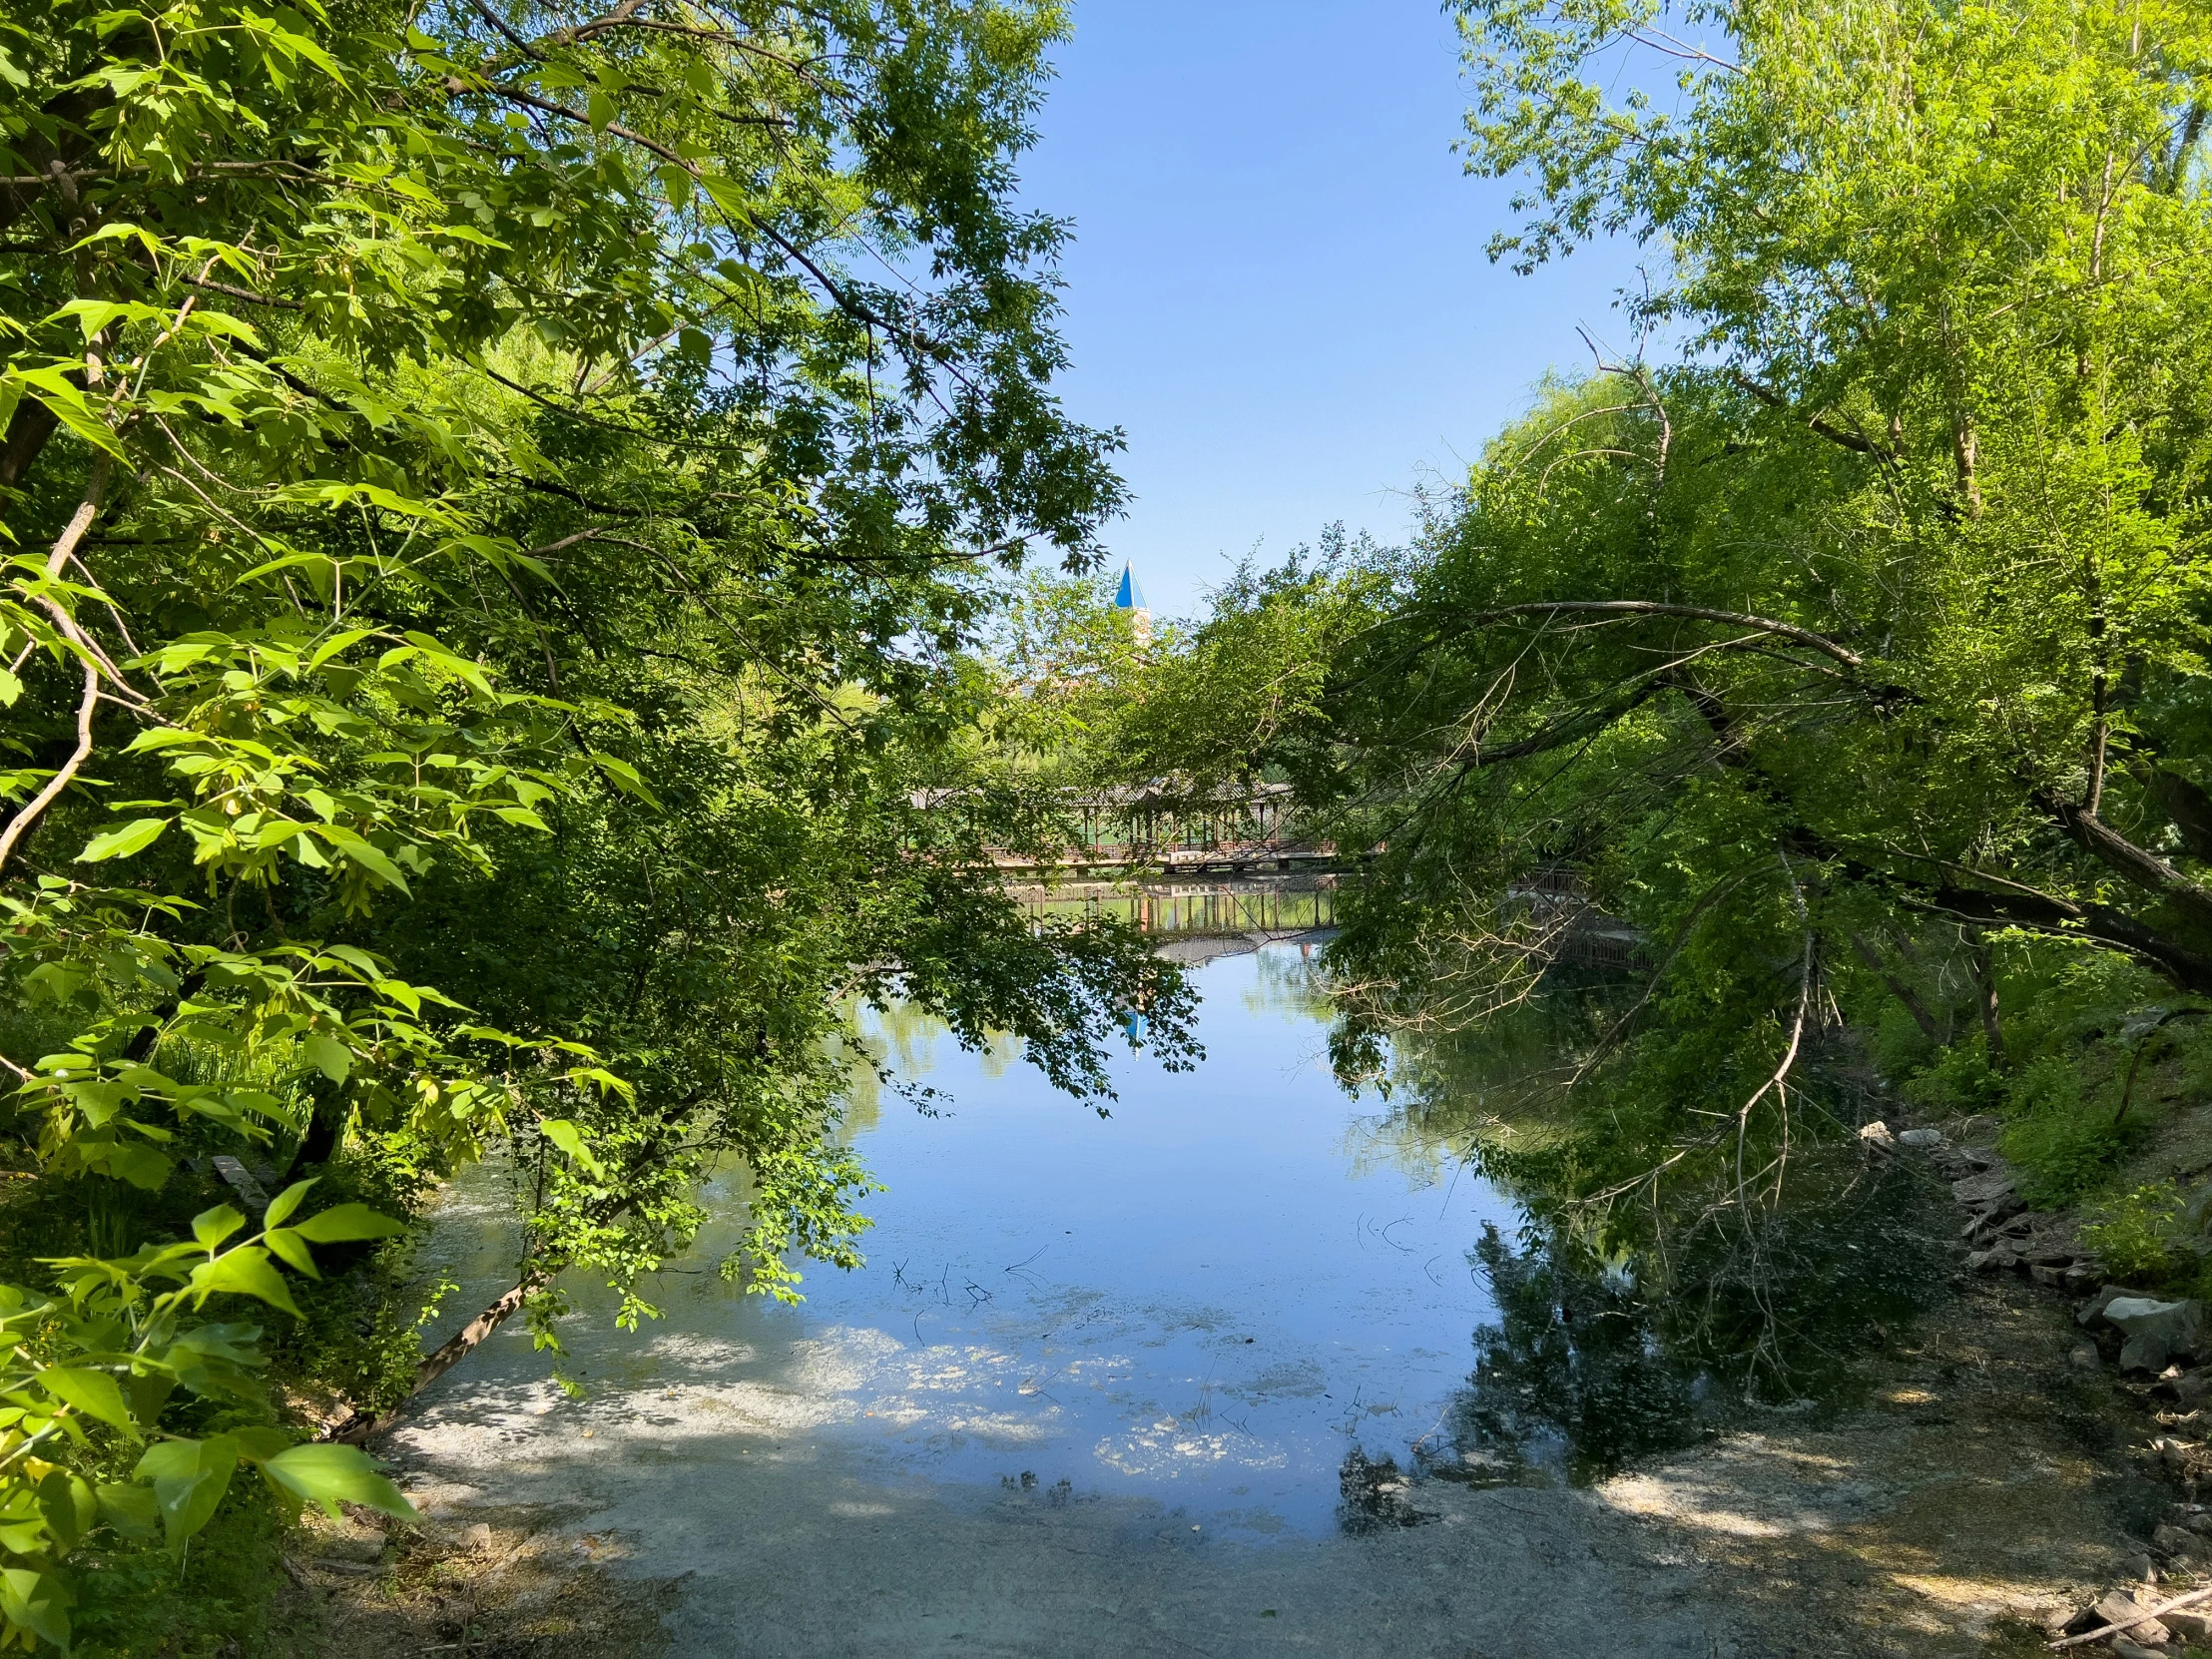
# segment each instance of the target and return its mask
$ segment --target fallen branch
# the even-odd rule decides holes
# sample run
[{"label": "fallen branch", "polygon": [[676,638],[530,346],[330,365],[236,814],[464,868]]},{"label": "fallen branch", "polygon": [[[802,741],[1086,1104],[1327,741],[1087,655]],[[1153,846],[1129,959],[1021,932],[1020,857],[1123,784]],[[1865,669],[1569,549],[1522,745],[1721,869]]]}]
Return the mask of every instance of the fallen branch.
[{"label": "fallen branch", "polygon": [[403,1398],[382,1414],[356,1410],[352,1415],[315,1436],[319,1440],[337,1443],[357,1444],[394,1426],[407,1412],[414,1399],[490,1336],[552,1277],[544,1270],[533,1270],[419,1365],[413,1384]]},{"label": "fallen branch", "polygon": [[2085,1633],[2051,1641],[2047,1646],[2052,1652],[2097,1640],[2101,1638],[2131,1630],[2163,1614],[2212,1597],[2212,1586],[2205,1586],[2146,1609],[2133,1618],[2119,1623],[2112,1623]]}]

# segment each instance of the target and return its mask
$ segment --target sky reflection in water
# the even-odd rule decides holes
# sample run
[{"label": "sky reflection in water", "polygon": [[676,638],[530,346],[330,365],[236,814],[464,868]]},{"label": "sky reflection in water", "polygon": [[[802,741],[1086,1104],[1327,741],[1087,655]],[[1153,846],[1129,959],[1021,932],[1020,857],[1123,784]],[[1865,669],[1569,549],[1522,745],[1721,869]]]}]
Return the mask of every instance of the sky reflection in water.
[{"label": "sky reflection in water", "polygon": [[1350,1101],[1331,1079],[1298,945],[1281,945],[1202,966],[1204,1064],[1174,1076],[1137,1057],[1115,1067],[1120,1099],[1105,1120],[1057,1095],[1009,1054],[964,1054],[943,1031],[896,1017],[872,1026],[900,1075],[949,1097],[944,1116],[926,1117],[890,1093],[853,1111],[850,1134],[887,1191],[869,1199],[868,1266],[851,1275],[810,1268],[798,1310],[669,1285],[653,1347],[671,1358],[695,1342],[753,1357],[789,1431],[839,1442],[882,1478],[1035,1486],[1051,1496],[1149,1495],[1217,1527],[1318,1532],[1333,1526],[1349,1449],[1405,1460],[1410,1444],[1439,1434],[1446,1401],[1470,1370],[1472,1328],[1495,1315],[1466,1258],[1486,1219],[1511,1226],[1512,1208],[1473,1176],[1428,1164],[1372,1124],[1376,1103]]}]

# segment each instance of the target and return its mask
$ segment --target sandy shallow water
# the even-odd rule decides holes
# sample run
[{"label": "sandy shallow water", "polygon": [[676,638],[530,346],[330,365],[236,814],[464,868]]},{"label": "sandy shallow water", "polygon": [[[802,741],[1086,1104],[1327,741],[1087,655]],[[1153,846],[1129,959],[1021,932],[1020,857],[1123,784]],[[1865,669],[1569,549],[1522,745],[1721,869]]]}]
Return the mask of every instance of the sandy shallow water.
[{"label": "sandy shallow water", "polygon": [[[1396,1144],[1319,1071],[1320,1029],[1298,996],[1296,955],[1281,948],[1205,966],[1207,1065],[1184,1079],[1128,1068],[1116,1116],[1102,1121],[1051,1097],[1002,1057],[961,1056],[914,1030],[883,1032],[906,1072],[942,1090],[953,1115],[924,1119],[894,1097],[856,1115],[856,1141],[887,1184],[863,1273],[812,1275],[799,1311],[732,1296],[711,1275],[716,1236],[664,1283],[665,1320],[616,1332],[591,1302],[564,1329],[572,1398],[520,1330],[505,1330],[447,1378],[381,1448],[439,1527],[523,1515],[578,1564],[668,1585],[665,1651],[683,1655],[1388,1654],[1693,1656],[2027,1653],[2047,1613],[2120,1577],[2166,1496],[2127,1457],[2145,1427],[2106,1378],[2068,1367],[2065,1308],[2028,1285],[1955,1282],[1895,1352],[1868,1363],[1864,1405],[1838,1416],[1774,1411],[1586,1488],[1421,1482],[1391,1500],[1394,1523],[1348,1531],[1343,1467],[1432,1449],[1491,1304],[1465,1253],[1484,1222],[1512,1222],[1503,1197]],[[454,1322],[512,1282],[513,1210],[491,1173],[449,1193],[431,1264],[459,1281]]]}]

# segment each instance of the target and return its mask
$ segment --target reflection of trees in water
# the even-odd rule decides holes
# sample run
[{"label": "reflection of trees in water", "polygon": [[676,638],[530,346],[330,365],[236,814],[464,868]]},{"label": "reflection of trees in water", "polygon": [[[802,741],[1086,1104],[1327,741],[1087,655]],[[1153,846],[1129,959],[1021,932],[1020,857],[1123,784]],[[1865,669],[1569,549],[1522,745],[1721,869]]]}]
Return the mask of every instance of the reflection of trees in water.
[{"label": "reflection of trees in water", "polygon": [[1326,1026],[1334,1016],[1334,1007],[1321,966],[1321,946],[1309,942],[1274,946],[1257,951],[1255,983],[1244,995],[1245,1008],[1256,1014],[1277,1014],[1296,1024]]},{"label": "reflection of trees in water", "polygon": [[1449,1414],[1461,1468],[1471,1475],[1520,1476],[1535,1471],[1577,1481],[1607,1472],[1634,1457],[1685,1443],[1697,1433],[1701,1407],[1710,1400],[1713,1380],[1697,1352],[1682,1352],[1663,1340],[1654,1308],[1619,1275],[1591,1263],[1570,1266],[1571,1253],[1554,1249],[1557,1241],[1533,1241],[1516,1251],[1490,1226],[1473,1253],[1498,1309],[1498,1320],[1474,1333],[1475,1370]]},{"label": "reflection of trees in water", "polygon": [[1526,1154],[1559,1144],[1574,1132],[1577,1105],[1561,1084],[1571,1075],[1575,1057],[1607,1021],[1606,985],[1586,984],[1564,971],[1546,992],[1471,1031],[1400,1033],[1389,1044],[1386,1068],[1347,1084],[1357,1095],[1370,1088],[1386,1109],[1349,1124],[1343,1150],[1355,1174],[1392,1167],[1422,1185],[1433,1185],[1466,1162],[1500,1186],[1512,1187],[1512,1176],[1483,1167],[1484,1157],[1495,1152]]},{"label": "reflection of trees in water", "polygon": [[1850,1141],[1867,1084],[1848,1050],[1810,1051],[1793,1090],[1796,1142],[1787,1159],[1769,1165],[1768,1124],[1752,1126],[1746,1167],[1779,1172],[1749,1188],[1733,1179],[1733,1141],[1690,1159],[1673,1153],[1712,1136],[1708,1114],[1686,1116],[1680,1075],[1594,1065],[1622,1014],[1620,989],[1600,975],[1561,973],[1539,995],[1474,1030],[1397,1032],[1377,1085],[1388,1109],[1354,1126],[1346,1148],[1355,1168],[1388,1164],[1427,1181],[1464,1166],[1518,1203],[1529,1222],[1513,1241],[1489,1230],[1473,1255],[1498,1307],[1498,1320],[1474,1333],[1476,1369],[1452,1413],[1450,1445],[1417,1455],[1416,1472],[1471,1479],[1592,1478],[1637,1457],[1687,1442],[1720,1416],[1750,1407],[1834,1397],[1849,1387],[1849,1366],[1925,1303],[1943,1269],[1932,1228],[1945,1219],[1911,1167],[1867,1164]]},{"label": "reflection of trees in water", "polygon": [[1942,1259],[1920,1226],[1931,1200],[1908,1168],[1865,1169],[1846,1156],[1809,1173],[1788,1204],[1771,1211],[1695,1218],[1635,1253],[1604,1261],[1561,1226],[1530,1228],[1516,1246],[1489,1227],[1473,1254],[1499,1312],[1474,1334],[1475,1371],[1450,1411],[1451,1445],[1428,1462],[1430,1472],[1472,1478],[1589,1480],[1648,1454],[1687,1444],[1719,1421],[1754,1405],[1840,1402],[1853,1388],[1852,1363],[1913,1317],[1940,1279]]},{"label": "reflection of trees in water", "polygon": [[1418,1525],[1438,1518],[1434,1513],[1417,1509],[1412,1501],[1415,1480],[1401,1470],[1393,1457],[1371,1458],[1361,1447],[1353,1446],[1340,1466],[1341,1500],[1337,1515],[1341,1530],[1357,1535]]},{"label": "reflection of trees in water", "polygon": [[[883,1008],[853,1005],[847,1009],[844,1033],[832,1040],[832,1049],[845,1065],[841,1130],[846,1140],[866,1131],[880,1121],[886,1084],[883,1073],[890,1073],[889,1090],[924,1112],[950,1107],[950,1101],[924,1082],[939,1062],[939,1044],[953,1035],[945,1022],[900,1000]],[[1021,1041],[999,1032],[978,1053],[978,1065],[985,1078],[999,1078],[1022,1056]]]}]

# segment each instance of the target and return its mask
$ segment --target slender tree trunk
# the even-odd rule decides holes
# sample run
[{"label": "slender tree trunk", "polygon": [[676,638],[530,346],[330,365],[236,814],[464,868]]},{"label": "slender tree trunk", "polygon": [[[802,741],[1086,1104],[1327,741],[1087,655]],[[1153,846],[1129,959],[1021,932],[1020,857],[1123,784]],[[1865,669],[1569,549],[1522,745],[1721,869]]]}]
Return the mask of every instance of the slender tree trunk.
[{"label": "slender tree trunk", "polygon": [[1998,993],[1993,956],[1986,934],[1976,931],[1970,937],[1967,952],[1967,963],[1976,987],[1981,1020],[1984,1032],[1988,1065],[1993,1072],[2007,1070],[2007,1060],[2002,1036]]},{"label": "slender tree trunk", "polygon": [[1914,989],[1890,970],[1875,947],[1860,934],[1854,931],[1848,934],[1855,949],[1865,963],[1882,978],[1886,986],[1908,1009],[1924,1033],[1933,1041],[1940,1042],[1937,1023],[1924,1001]]}]

